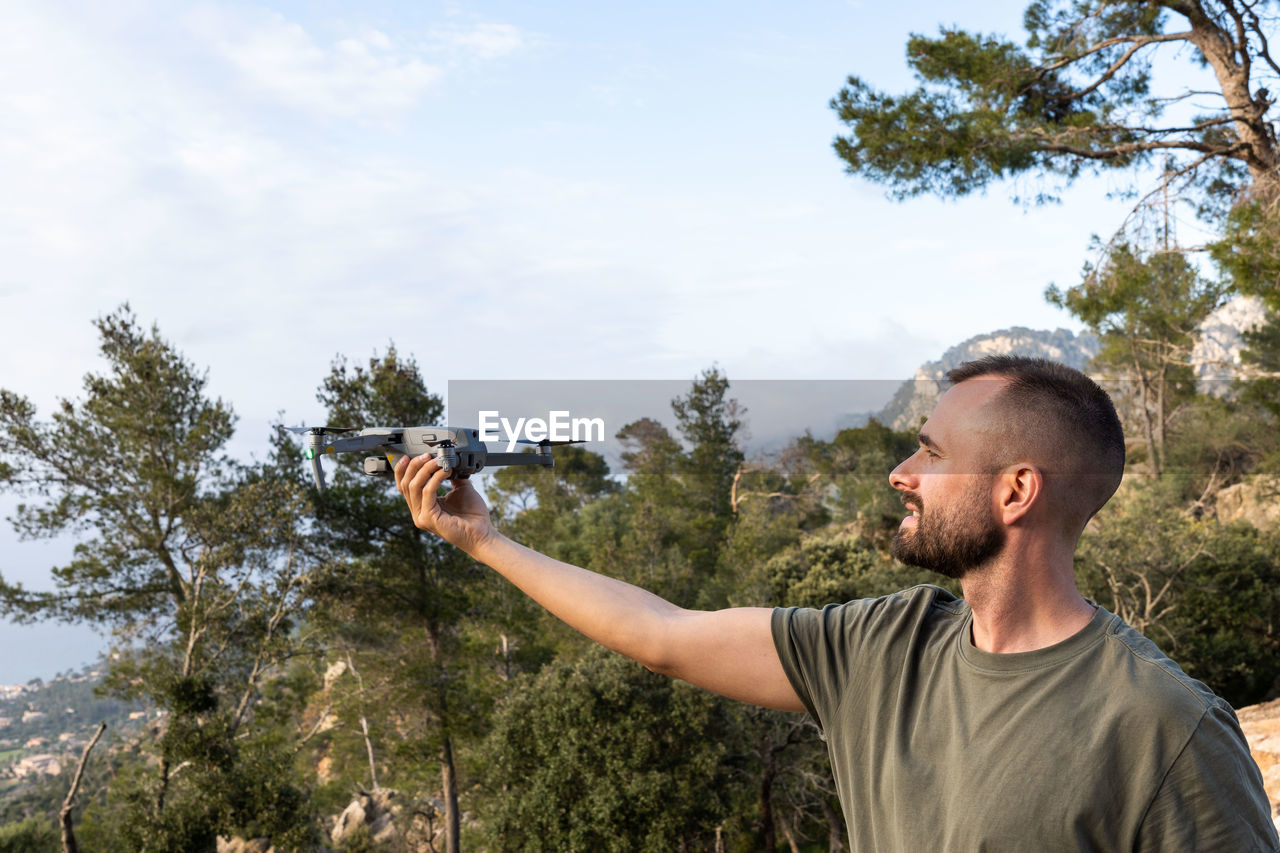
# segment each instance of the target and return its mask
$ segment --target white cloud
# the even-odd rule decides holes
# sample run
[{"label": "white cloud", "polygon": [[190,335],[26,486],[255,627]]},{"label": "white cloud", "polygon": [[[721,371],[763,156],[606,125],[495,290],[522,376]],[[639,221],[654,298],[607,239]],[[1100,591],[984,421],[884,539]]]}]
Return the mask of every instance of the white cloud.
[{"label": "white cloud", "polygon": [[188,16],[188,26],[195,35],[205,41],[214,53],[237,70],[247,85],[291,107],[328,117],[385,119],[396,117],[411,109],[440,78],[442,70],[396,45],[386,33],[373,29],[342,38],[324,47],[306,29],[276,12],[261,10],[231,10],[205,5]]},{"label": "white cloud", "polygon": [[528,37],[514,25],[495,23],[481,23],[467,27],[458,26],[433,29],[431,35],[440,46],[484,60],[494,59],[514,53],[527,46]]}]

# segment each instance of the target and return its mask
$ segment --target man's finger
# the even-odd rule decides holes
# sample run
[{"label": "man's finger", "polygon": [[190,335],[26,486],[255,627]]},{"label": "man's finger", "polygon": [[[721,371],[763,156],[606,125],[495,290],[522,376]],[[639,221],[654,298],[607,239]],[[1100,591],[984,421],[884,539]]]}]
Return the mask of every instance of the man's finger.
[{"label": "man's finger", "polygon": [[[438,489],[440,484],[449,472],[439,467],[438,461],[433,458],[421,457],[429,460],[406,473],[410,476],[407,489],[407,496],[410,500],[411,508],[416,515],[421,508],[435,502]],[[414,506],[415,499],[419,506]]]},{"label": "man's finger", "polygon": [[453,473],[449,470],[437,467],[432,473],[424,489],[424,498],[429,493],[431,501],[436,501],[439,490],[447,478]]},{"label": "man's finger", "polygon": [[411,458],[404,456],[396,465],[397,483],[401,486],[411,480],[414,475],[425,465],[433,459],[431,456],[424,455]]},{"label": "man's finger", "polygon": [[410,465],[405,475],[407,484],[407,494],[411,496],[420,494],[422,487],[429,478],[430,474],[426,462],[419,463],[417,458]]},{"label": "man's finger", "polygon": [[396,463],[393,469],[393,473],[397,489],[404,495],[404,484],[411,459],[407,456],[402,456]]},{"label": "man's finger", "polygon": [[416,515],[419,509],[421,493],[415,487],[414,481],[419,476],[426,465],[427,457],[417,457],[402,466],[398,463],[397,468],[398,488],[406,500],[412,513]]}]

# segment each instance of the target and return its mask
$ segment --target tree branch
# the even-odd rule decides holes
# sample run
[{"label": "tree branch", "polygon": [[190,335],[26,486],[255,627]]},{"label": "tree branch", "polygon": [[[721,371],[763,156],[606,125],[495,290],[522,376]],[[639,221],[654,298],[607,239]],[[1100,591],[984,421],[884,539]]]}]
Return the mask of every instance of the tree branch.
[{"label": "tree branch", "polygon": [[72,822],[72,811],[76,795],[81,784],[85,768],[90,752],[98,742],[107,727],[105,720],[100,725],[92,738],[83,751],[67,795],[60,810],[59,816],[63,849],[64,853],[78,853],[79,849],[74,833]]},{"label": "tree branch", "polygon": [[1063,96],[1058,96],[1053,99],[1062,102],[1066,102],[1080,99],[1095,91],[1102,85],[1114,77],[1117,72],[1132,59],[1132,58],[1141,48],[1166,39],[1144,39],[1136,42],[1100,76],[1091,84],[1084,88]]},{"label": "tree branch", "polygon": [[1159,150],[1186,150],[1197,151],[1208,154],[1210,158],[1231,156],[1247,147],[1243,142],[1223,147],[1217,147],[1191,140],[1178,140],[1172,141],[1158,140],[1149,142],[1122,144],[1107,149],[1095,150],[1059,143],[1047,143],[1041,149],[1051,153],[1067,154],[1090,160],[1109,160],[1130,155]]},{"label": "tree branch", "polygon": [[[1038,81],[1049,73],[1063,68],[1108,48],[1123,44],[1130,44],[1134,46],[1125,54],[1124,61],[1128,61],[1136,50],[1150,44],[1177,41],[1190,41],[1193,34],[1192,30],[1178,33],[1137,36],[1116,36],[1090,46],[1080,53],[1060,59],[1038,69]],[[1112,67],[1117,69],[1123,62]]]}]

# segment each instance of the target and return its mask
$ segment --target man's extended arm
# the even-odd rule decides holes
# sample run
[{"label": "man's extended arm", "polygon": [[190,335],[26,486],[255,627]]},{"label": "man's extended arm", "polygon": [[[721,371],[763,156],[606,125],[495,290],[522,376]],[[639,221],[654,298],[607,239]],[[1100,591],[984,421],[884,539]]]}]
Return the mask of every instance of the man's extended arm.
[{"label": "man's extended arm", "polygon": [[396,481],[409,506],[416,526],[438,535],[500,573],[554,615],[593,640],[634,659],[655,672],[667,674],[728,697],[779,710],[804,710],[778,659],[770,627],[771,610],[764,608],[738,608],[711,612],[686,610],[635,586],[554,559],[513,542],[493,528],[486,505],[468,480],[454,481],[452,490],[442,498],[436,497],[448,474],[432,456],[421,456],[412,460],[402,459],[395,469]]}]

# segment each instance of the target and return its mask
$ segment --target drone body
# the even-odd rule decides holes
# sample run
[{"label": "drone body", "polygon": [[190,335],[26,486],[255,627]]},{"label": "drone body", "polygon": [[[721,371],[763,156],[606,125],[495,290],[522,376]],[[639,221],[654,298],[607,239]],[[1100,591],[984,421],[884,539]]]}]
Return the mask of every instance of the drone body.
[{"label": "drone body", "polygon": [[562,441],[519,442],[537,447],[537,453],[491,452],[480,438],[478,430],[469,428],[419,426],[415,427],[379,427],[360,430],[328,427],[281,427],[282,430],[307,435],[307,446],[303,456],[310,461],[317,488],[324,489],[325,479],[320,462],[321,456],[345,452],[360,452],[377,454],[364,459],[364,473],[371,475],[389,476],[401,456],[434,455],[444,469],[452,471],[452,479],[465,479],[489,466],[534,465],[553,467],[552,446],[577,442]]}]

